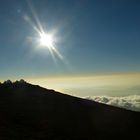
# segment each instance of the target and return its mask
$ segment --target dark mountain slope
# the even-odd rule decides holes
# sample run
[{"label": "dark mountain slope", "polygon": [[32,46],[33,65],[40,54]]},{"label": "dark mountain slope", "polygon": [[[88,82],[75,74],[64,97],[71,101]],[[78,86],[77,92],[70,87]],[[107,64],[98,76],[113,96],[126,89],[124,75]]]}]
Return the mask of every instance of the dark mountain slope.
[{"label": "dark mountain slope", "polygon": [[5,83],[0,85],[0,139],[5,140],[67,140],[87,140],[120,139],[125,139],[130,138],[134,140],[138,138],[140,129],[140,113],[106,105],[92,101],[79,98],[63,94],[34,85],[29,84],[24,82],[16,82],[14,83]]}]

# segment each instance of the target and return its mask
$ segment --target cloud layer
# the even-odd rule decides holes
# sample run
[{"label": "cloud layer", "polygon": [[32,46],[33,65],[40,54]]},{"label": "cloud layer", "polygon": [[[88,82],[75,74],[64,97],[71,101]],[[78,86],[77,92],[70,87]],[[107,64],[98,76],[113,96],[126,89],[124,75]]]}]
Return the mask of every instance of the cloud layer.
[{"label": "cloud layer", "polygon": [[140,95],[133,95],[133,96],[117,97],[100,96],[96,96],[88,97],[88,99],[91,99],[95,101],[111,105],[120,107],[130,110],[139,111],[140,113]]}]

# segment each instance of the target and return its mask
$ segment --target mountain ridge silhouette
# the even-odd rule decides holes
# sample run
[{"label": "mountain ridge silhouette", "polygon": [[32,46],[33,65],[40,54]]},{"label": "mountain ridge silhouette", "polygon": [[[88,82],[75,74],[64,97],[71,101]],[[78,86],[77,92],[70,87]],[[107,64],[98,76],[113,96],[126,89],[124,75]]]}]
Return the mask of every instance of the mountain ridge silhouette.
[{"label": "mountain ridge silhouette", "polygon": [[15,140],[23,139],[30,140],[82,140],[86,139],[87,140],[118,139],[125,139],[127,138],[136,139],[139,137],[140,123],[140,113],[138,112],[131,111],[116,107],[103,104],[73,96],[60,93],[56,91],[43,88],[37,85],[33,85],[22,80],[14,82],[9,81],[0,84],[0,139]]}]

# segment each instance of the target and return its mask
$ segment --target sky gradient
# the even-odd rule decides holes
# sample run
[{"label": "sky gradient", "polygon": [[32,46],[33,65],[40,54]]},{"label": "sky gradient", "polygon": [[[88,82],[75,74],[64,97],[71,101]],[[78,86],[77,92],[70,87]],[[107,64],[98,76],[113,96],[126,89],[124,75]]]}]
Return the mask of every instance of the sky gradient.
[{"label": "sky gradient", "polygon": [[[89,81],[91,88],[90,95],[93,91],[93,88],[96,82],[92,77],[102,75],[114,75],[114,77],[118,83],[114,82],[114,86],[120,83],[121,79],[125,84],[125,80],[121,77],[119,82],[116,75],[121,75],[123,77],[127,76],[131,82],[126,86],[137,86],[140,84],[139,77],[133,75],[139,75],[140,71],[140,1],[138,0],[58,0],[1,0],[0,3],[0,75],[1,81],[8,79],[18,79],[23,78],[46,87],[49,83],[44,84],[44,82],[34,82],[44,78],[49,79],[53,78],[60,79],[49,87],[66,92],[72,92],[80,94],[82,89],[82,85],[88,85]],[[55,55],[55,62],[48,49],[39,48],[33,39],[37,37],[38,35],[33,26],[38,26],[36,16],[45,31],[53,33],[56,41],[55,46],[64,59],[60,59]],[[76,84],[72,84],[72,81],[69,81],[70,77],[77,77],[77,83],[80,83],[79,77],[89,77],[84,84],[81,83],[78,91],[72,90]],[[68,90],[64,90],[64,87],[58,87],[59,83],[67,83],[67,85],[73,85],[73,87],[67,87]],[[101,87],[103,82],[103,84],[108,83],[108,76],[106,79],[99,81]],[[135,82],[131,81],[132,76]],[[101,93],[101,90],[95,93]],[[67,77],[67,81],[64,77]],[[127,79],[126,83],[129,83]],[[119,93],[123,94],[123,91]]]}]

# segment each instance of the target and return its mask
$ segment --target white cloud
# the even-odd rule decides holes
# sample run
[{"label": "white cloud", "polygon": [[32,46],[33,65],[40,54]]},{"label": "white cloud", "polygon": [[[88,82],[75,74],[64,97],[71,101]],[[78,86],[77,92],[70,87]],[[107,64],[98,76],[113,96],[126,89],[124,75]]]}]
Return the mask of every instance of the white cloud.
[{"label": "white cloud", "polygon": [[133,96],[117,97],[101,96],[96,96],[88,97],[88,99],[91,99],[95,101],[111,105],[121,107],[127,109],[136,111],[140,111],[140,95],[133,95]]}]

